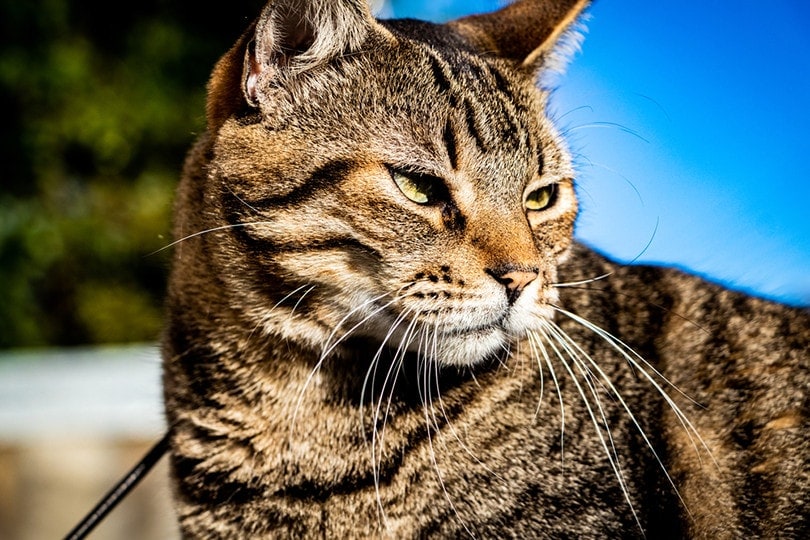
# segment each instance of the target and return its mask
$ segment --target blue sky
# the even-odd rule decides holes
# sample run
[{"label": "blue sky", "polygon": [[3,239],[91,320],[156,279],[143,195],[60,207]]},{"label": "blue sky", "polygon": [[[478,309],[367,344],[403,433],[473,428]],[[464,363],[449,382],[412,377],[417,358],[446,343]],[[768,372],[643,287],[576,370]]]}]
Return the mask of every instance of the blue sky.
[{"label": "blue sky", "polygon": [[[552,109],[578,157],[581,213],[576,236],[619,259],[675,264],[735,287],[794,303],[810,304],[810,110],[810,5],[802,0],[764,2],[715,0],[668,2],[634,0],[598,0],[590,11],[583,48],[560,79]],[[389,3],[389,14],[438,20],[497,7],[498,0],[395,0]]]}]

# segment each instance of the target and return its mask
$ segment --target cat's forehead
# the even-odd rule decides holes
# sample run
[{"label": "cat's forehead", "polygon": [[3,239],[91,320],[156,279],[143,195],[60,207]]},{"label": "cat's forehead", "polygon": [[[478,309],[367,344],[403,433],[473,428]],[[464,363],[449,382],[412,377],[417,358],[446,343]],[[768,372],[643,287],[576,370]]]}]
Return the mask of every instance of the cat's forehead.
[{"label": "cat's forehead", "polygon": [[[542,172],[558,152],[559,141],[545,115],[545,94],[534,85],[533,76],[506,59],[480,52],[445,27],[417,21],[388,21],[394,40],[371,40],[361,51],[335,59],[334,63],[304,74],[286,88],[268,88],[265,92],[279,96],[273,106],[266,111],[264,121],[285,148],[297,146],[296,141],[307,140],[307,154],[314,150],[325,159],[373,161],[397,168],[444,177],[458,177],[486,188],[496,198],[499,190],[511,196],[516,188]],[[492,185],[492,178],[499,178],[498,186]]]},{"label": "cat's forehead", "polygon": [[396,38],[395,44],[370,50],[376,66],[375,73],[385,78],[392,76],[404,80],[409,78],[412,84],[391,87],[407,96],[417,92],[428,95],[438,94],[449,98],[451,106],[460,107],[462,98],[477,99],[482,108],[505,99],[527,106],[528,102],[543,96],[534,86],[532,80],[512,63],[497,56],[480,52],[463,39],[445,27],[415,20],[395,20],[386,22]]},{"label": "cat's forehead", "polygon": [[[424,151],[447,158],[455,169],[465,162],[472,177],[489,177],[494,170],[510,169],[514,176],[523,178],[540,169],[543,150],[547,145],[544,119],[545,95],[533,85],[533,80],[502,59],[479,54],[459,40],[448,39],[445,33],[442,40],[423,39],[424,35],[415,36],[397,31],[397,46],[377,49],[370,54],[368,60],[373,68],[357,85],[378,97],[375,109],[383,113],[379,118],[383,123],[384,136],[411,135],[411,142],[421,143]],[[413,30],[430,30],[434,27],[414,22]],[[367,114],[368,110],[356,110],[361,115]]]}]

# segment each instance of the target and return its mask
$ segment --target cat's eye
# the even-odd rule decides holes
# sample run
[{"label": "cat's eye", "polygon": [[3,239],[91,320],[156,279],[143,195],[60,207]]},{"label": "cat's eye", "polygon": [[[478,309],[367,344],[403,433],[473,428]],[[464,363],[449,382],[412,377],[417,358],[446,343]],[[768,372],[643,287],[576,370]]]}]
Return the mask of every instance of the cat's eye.
[{"label": "cat's eye", "polygon": [[555,202],[557,190],[557,184],[550,184],[537,189],[536,189],[529,193],[524,204],[526,209],[532,211],[541,211],[547,209]]},{"label": "cat's eye", "polygon": [[413,174],[405,174],[392,169],[391,174],[394,181],[404,195],[412,201],[418,204],[428,204],[432,202],[436,199],[436,193],[439,182],[436,178],[430,176]]}]

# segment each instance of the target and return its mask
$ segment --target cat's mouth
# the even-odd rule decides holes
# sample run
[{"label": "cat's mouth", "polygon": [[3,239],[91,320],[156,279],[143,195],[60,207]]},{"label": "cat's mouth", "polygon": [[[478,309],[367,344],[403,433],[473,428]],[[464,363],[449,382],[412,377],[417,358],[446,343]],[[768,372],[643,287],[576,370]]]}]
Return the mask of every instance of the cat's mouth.
[{"label": "cat's mouth", "polygon": [[447,366],[471,366],[507,353],[515,341],[524,338],[528,333],[541,325],[541,320],[548,316],[544,303],[535,301],[508,305],[504,302],[478,303],[474,306],[465,306],[463,310],[456,306],[445,306],[441,308],[423,303],[415,307],[411,305],[388,305],[372,311],[375,315],[366,317],[355,325],[353,332],[377,342],[379,346],[413,354]]},{"label": "cat's mouth", "polygon": [[506,318],[505,314],[493,322],[465,327],[452,329],[438,329],[439,334],[445,337],[453,338],[454,337],[472,337],[484,335],[499,331],[503,329],[503,325]]}]

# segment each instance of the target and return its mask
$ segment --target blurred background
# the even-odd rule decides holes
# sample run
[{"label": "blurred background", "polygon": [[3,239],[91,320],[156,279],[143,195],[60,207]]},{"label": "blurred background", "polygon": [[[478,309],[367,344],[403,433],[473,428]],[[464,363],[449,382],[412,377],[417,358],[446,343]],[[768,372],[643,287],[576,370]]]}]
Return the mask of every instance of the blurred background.
[{"label": "blurred background", "polygon": [[[262,8],[264,0],[250,0],[214,5],[184,0],[146,0],[125,6],[96,0],[0,0],[0,368],[0,539],[60,537],[162,432],[159,361],[155,343],[161,327],[161,305],[168,261],[169,230],[172,195],[186,150],[203,128],[204,86],[213,64]],[[810,4],[796,0],[735,3],[689,0],[668,5],[637,0],[601,0],[592,8],[584,45],[565,75],[558,76],[552,110],[577,156],[583,213],[578,224],[578,238],[621,259],[676,264],[738,288],[794,304],[810,303],[810,162],[809,113],[810,79]],[[165,470],[158,471],[103,527],[95,538],[168,538],[173,527],[165,490]],[[498,0],[395,0],[374,2],[380,17],[411,16],[439,21],[499,6]]]}]

